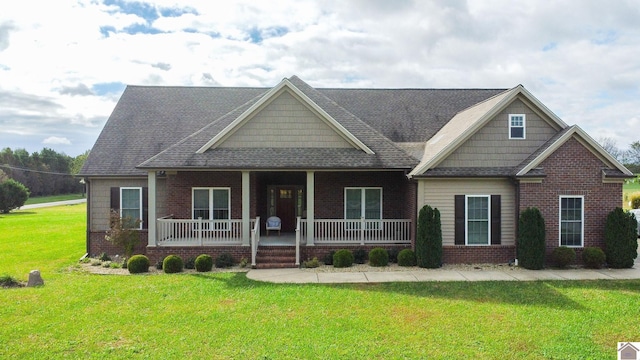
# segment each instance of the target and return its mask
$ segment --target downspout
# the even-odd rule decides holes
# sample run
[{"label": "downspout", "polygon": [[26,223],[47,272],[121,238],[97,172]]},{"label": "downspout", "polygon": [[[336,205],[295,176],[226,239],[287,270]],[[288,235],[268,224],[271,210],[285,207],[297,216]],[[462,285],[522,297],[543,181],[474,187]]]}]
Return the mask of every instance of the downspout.
[{"label": "downspout", "polygon": [[515,177],[513,177],[512,180],[514,182],[515,188],[515,223],[515,242],[514,240],[516,247],[516,260],[517,258],[517,253],[518,239],[519,227],[520,205],[520,184],[519,180]]},{"label": "downspout", "polygon": [[85,182],[87,201],[86,204],[86,253],[90,255],[90,248],[91,241],[90,234],[90,216],[91,212],[90,209],[91,199],[90,182],[88,178],[84,178]]}]

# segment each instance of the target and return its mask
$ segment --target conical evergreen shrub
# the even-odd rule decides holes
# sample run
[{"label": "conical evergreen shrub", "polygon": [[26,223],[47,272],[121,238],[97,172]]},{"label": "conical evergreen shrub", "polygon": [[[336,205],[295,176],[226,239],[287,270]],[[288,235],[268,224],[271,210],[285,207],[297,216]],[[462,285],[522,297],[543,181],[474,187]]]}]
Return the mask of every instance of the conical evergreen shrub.
[{"label": "conical evergreen shrub", "polygon": [[605,248],[606,260],[609,267],[614,268],[631,268],[634,264],[634,260],[637,256],[637,221],[632,213],[626,212],[621,208],[616,208],[607,215],[605,227]]},{"label": "conical evergreen shrub", "polygon": [[442,235],[441,228],[440,213],[437,208],[432,208],[426,204],[419,212],[418,224],[416,240],[416,259],[418,267],[429,268],[437,268],[441,266],[442,262]]},{"label": "conical evergreen shrub", "polygon": [[535,270],[543,268],[545,260],[545,253],[546,249],[545,240],[545,222],[538,208],[530,207],[521,212],[519,220],[517,247],[517,255],[520,266],[529,269]]}]

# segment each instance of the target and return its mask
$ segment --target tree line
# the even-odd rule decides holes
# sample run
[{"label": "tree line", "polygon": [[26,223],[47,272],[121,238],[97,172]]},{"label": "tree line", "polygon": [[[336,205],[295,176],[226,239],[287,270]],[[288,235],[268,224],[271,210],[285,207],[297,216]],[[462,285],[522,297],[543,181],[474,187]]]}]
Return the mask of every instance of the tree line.
[{"label": "tree line", "polygon": [[24,149],[13,150],[7,147],[0,151],[0,183],[7,179],[12,179],[26,186],[31,196],[43,196],[76,193],[83,193],[84,185],[80,183],[80,179],[75,177],[82,167],[88,155],[88,151],[76,157],[72,157],[45,147],[39,152],[30,153]]},{"label": "tree line", "polygon": [[636,174],[640,173],[640,140],[634,142],[630,144],[629,149],[625,150],[622,150],[618,148],[615,141],[611,138],[602,138],[598,140],[602,147],[607,151],[615,158],[619,161],[632,172]]}]

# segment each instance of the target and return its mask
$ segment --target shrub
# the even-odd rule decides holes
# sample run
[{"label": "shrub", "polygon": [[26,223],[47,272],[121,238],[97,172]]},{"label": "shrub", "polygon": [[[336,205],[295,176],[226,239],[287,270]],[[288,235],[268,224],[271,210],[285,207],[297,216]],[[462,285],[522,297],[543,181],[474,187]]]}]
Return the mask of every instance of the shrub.
[{"label": "shrub", "polygon": [[317,257],[314,257],[313,259],[305,261],[302,263],[302,267],[305,268],[315,268],[319,267],[320,263]]},{"label": "shrub", "polygon": [[399,252],[399,253],[397,258],[399,267],[400,266],[415,266],[416,264],[416,257],[414,252],[410,249],[404,249]]},{"label": "shrub", "polygon": [[163,271],[168,274],[171,273],[178,273],[183,271],[183,267],[184,267],[183,261],[179,256],[175,255],[168,255],[168,256],[164,258],[162,266],[163,267]]},{"label": "shrub", "polygon": [[367,252],[363,249],[357,249],[353,251],[354,261],[354,263],[358,264],[362,264],[366,263],[367,257]]},{"label": "shrub", "polygon": [[334,250],[330,250],[323,258],[323,263],[326,265],[333,265],[333,260],[335,253],[335,251]]},{"label": "shrub", "polygon": [[354,261],[354,257],[350,250],[345,249],[341,249],[341,250],[336,251],[333,256],[333,260],[332,262],[334,267],[338,268],[351,267]]},{"label": "shrub", "polygon": [[620,208],[616,208],[607,215],[605,227],[605,252],[608,265],[612,268],[631,268],[634,264],[634,260],[637,256],[637,222],[633,214],[625,211]]},{"label": "shrub", "polygon": [[438,209],[432,209],[429,205],[425,205],[419,212],[418,224],[416,240],[416,255],[417,265],[424,268],[437,268],[441,266],[442,260],[442,238],[440,217],[440,213]]},{"label": "shrub", "polygon": [[382,248],[373,248],[369,253],[369,264],[372,266],[376,267],[380,267],[387,266],[389,262],[389,256],[388,251]]},{"label": "shrub", "polygon": [[139,241],[139,233],[138,229],[142,220],[139,219],[133,220],[129,217],[121,218],[118,211],[112,210],[110,214],[110,227],[105,236],[105,240],[106,240],[116,246],[122,247],[127,258],[131,257],[135,247]]},{"label": "shrub", "polygon": [[398,257],[400,250],[397,248],[391,248],[387,250],[389,257],[389,262],[392,263],[397,263],[398,261]]},{"label": "shrub", "polygon": [[208,272],[212,270],[213,266],[213,259],[210,255],[204,254],[200,254],[194,261],[194,268],[199,272]]},{"label": "shrub", "polygon": [[146,256],[142,255],[134,255],[128,260],[127,264],[127,268],[131,274],[148,272],[150,264],[149,260]]},{"label": "shrub", "polygon": [[521,212],[519,220],[517,247],[517,254],[518,260],[521,266],[527,269],[535,270],[542,269],[544,265],[546,248],[545,239],[545,222],[538,208],[530,207]]},{"label": "shrub", "polygon": [[239,263],[239,265],[241,268],[245,268],[249,263],[249,260],[245,257],[241,258],[241,259]]},{"label": "shrub", "polygon": [[215,260],[215,266],[218,268],[228,268],[234,265],[234,260],[232,256],[228,253],[221,253]]},{"label": "shrub", "polygon": [[633,209],[639,209],[640,207],[640,192],[635,192],[631,194],[630,194],[629,198],[631,207]]},{"label": "shrub", "polygon": [[576,258],[576,254],[574,249],[565,246],[561,246],[554,249],[552,253],[553,260],[559,267],[564,268],[573,262]]},{"label": "shrub", "polygon": [[103,261],[111,261],[111,259],[109,255],[104,252],[103,252],[99,255],[98,260]]},{"label": "shrub", "polygon": [[12,179],[7,179],[7,180],[0,182],[0,213],[8,213],[12,210],[20,207],[24,205],[29,196],[29,191],[26,186],[19,182]]},{"label": "shrub", "polygon": [[195,269],[195,258],[193,257],[191,257],[187,259],[184,264],[185,269]]},{"label": "shrub", "polygon": [[596,269],[600,269],[605,262],[606,258],[605,253],[600,248],[596,247],[586,247],[583,251],[582,256],[584,263],[586,267]]}]

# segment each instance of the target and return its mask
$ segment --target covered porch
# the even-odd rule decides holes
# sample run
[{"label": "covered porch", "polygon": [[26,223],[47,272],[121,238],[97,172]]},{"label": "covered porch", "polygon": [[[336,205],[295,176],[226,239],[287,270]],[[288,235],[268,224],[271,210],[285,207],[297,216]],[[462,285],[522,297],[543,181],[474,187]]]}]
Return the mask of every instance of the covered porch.
[{"label": "covered porch", "polygon": [[[229,246],[250,247],[254,266],[257,248],[270,246],[311,247],[318,245],[339,247],[382,244],[410,245],[414,234],[413,228],[415,209],[409,205],[413,189],[402,172],[292,171],[220,171],[200,172],[188,171],[162,174],[159,178],[157,171],[148,171],[149,203],[149,219],[157,219],[149,223],[148,246],[156,248]],[[266,218],[277,215],[282,221],[281,231],[270,231],[268,237],[265,226]],[[197,199],[200,191],[214,199],[201,206]],[[213,198],[212,191],[219,191],[222,201]],[[296,265],[300,262],[300,251],[296,250]],[[200,210],[209,206],[211,211]],[[162,189],[158,190],[159,181]]]}]

